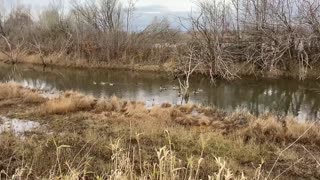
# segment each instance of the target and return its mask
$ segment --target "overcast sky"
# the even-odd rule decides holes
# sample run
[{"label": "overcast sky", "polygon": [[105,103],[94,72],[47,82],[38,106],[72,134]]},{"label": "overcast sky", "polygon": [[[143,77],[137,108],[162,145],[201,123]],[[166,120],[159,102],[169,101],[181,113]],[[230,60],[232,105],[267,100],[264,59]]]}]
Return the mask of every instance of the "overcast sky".
[{"label": "overcast sky", "polygon": [[[154,17],[168,17],[171,21],[175,21],[177,16],[187,16],[193,6],[193,0],[137,0],[136,6],[135,19],[135,28],[140,28],[145,26],[152,21]],[[48,0],[8,0],[4,0],[7,7],[13,6],[16,1],[19,1],[20,3],[28,6],[35,11],[39,12],[42,9],[48,6],[52,1]],[[71,0],[61,0],[67,6]],[[127,0],[120,0],[125,4]]]}]

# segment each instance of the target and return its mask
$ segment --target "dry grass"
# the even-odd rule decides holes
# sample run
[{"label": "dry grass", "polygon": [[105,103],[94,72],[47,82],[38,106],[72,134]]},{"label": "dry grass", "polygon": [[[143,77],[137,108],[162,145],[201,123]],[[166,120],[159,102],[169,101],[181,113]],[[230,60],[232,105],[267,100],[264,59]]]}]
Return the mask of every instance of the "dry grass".
[{"label": "dry grass", "polygon": [[[240,178],[242,170],[250,178],[255,177],[255,171],[263,159],[268,162],[261,170],[260,175],[266,174],[277,156],[279,151],[299,139],[295,146],[282,154],[276,171],[271,174],[277,176],[277,172],[283,171],[302,157],[310,164],[301,163],[294,166],[301,172],[316,171],[316,159],[320,157],[318,152],[320,145],[319,125],[315,124],[304,136],[300,137],[310,127],[310,123],[299,123],[290,118],[278,119],[271,115],[256,117],[243,111],[239,111],[229,114],[216,109],[192,105],[177,106],[163,105],[147,109],[143,103],[124,101],[115,97],[108,99],[96,99],[74,92],[66,92],[63,96],[40,103],[31,104],[24,101],[25,97],[20,96],[15,103],[20,105],[13,108],[3,106],[0,112],[10,112],[11,117],[35,120],[45,124],[52,133],[51,135],[35,132],[26,135],[23,142],[11,135],[5,134],[1,135],[0,143],[4,145],[0,147],[0,152],[7,152],[0,155],[0,169],[6,169],[7,159],[13,155],[20,160],[15,161],[8,174],[13,174],[26,164],[33,169],[33,177],[70,177],[81,176],[93,177],[89,172],[95,172],[94,177],[101,175],[101,179],[110,178],[138,179],[145,178],[151,179],[184,178],[207,179],[209,174],[214,179],[219,172],[220,168],[229,166],[234,171],[233,178]],[[61,173],[56,164],[56,148],[60,145],[70,145],[60,148]],[[290,169],[285,177],[294,177],[298,175],[295,170]],[[26,90],[32,95],[38,92],[22,88],[17,94]],[[229,175],[232,170],[223,169],[222,176]],[[228,162],[219,161],[213,157],[223,157]],[[118,144],[114,141],[110,144],[110,139],[120,139]],[[302,145],[307,148],[309,152],[297,147]],[[307,177],[319,177],[314,174]],[[199,168],[197,163],[201,161]],[[22,165],[21,161],[27,163]]]},{"label": "dry grass", "polygon": [[21,98],[23,102],[28,103],[41,103],[45,101],[45,98],[40,95],[40,94],[35,91],[37,90],[32,90],[24,88],[20,85],[16,83],[0,83],[0,100],[19,98]]},{"label": "dry grass", "polygon": [[129,102],[123,110],[124,111],[126,116],[130,117],[141,118],[148,116],[149,111],[147,109],[144,103],[140,102]]},{"label": "dry grass", "polygon": [[157,107],[153,107],[150,111],[150,115],[158,119],[162,119],[161,120],[170,122],[172,119],[173,108],[166,108],[155,106]]},{"label": "dry grass", "polygon": [[76,92],[75,92],[69,91],[71,92],[66,92],[64,96],[54,99],[48,101],[44,104],[42,106],[39,111],[43,113],[56,114],[64,114],[79,111],[88,111],[93,109],[96,104],[96,100],[92,97],[88,96],[85,96]]},{"label": "dry grass", "polygon": [[19,85],[15,83],[7,83],[5,84],[1,83],[0,86],[0,100],[13,98],[17,98],[22,97],[23,93],[22,92],[22,86]]},{"label": "dry grass", "polygon": [[107,112],[119,112],[123,109],[126,104],[127,106],[127,102],[121,100],[115,96],[113,96],[109,99],[105,98],[100,98],[95,106],[95,111],[96,113]]},{"label": "dry grass", "polygon": [[[122,139],[112,139],[105,144],[109,150],[107,158],[109,159],[106,169],[100,173],[88,171],[93,161],[92,157],[94,150],[90,145],[98,146],[98,144],[86,144],[82,146],[77,146],[81,149],[75,149],[76,145],[71,146],[61,143],[67,143],[66,139],[62,139],[62,137],[57,136],[53,139],[30,138],[26,137],[26,142],[9,133],[0,135],[0,141],[4,146],[0,147],[1,150],[6,149],[5,153],[0,154],[0,169],[5,163],[2,158],[6,154],[10,157],[7,161],[10,163],[0,173],[1,177],[8,179],[47,179],[51,180],[58,179],[117,179],[156,179],[160,180],[171,179],[202,179],[203,177],[213,180],[230,179],[239,180],[246,179],[243,173],[234,173],[228,168],[229,164],[224,158],[216,157],[205,158],[201,155],[193,156],[183,159],[179,158],[176,151],[171,148],[172,140],[168,131],[165,131],[162,135],[168,139],[168,144],[162,147],[158,146],[154,147],[156,149],[151,153],[155,160],[154,162],[144,158],[142,153],[145,153],[145,149],[128,148]],[[22,152],[26,156],[32,155],[35,162],[43,161],[42,164],[30,164],[29,159],[23,162],[22,161],[10,162],[14,157],[9,154],[17,155]],[[216,168],[204,177],[203,173],[208,173],[204,167],[206,163],[210,163]],[[207,145],[203,139],[198,139],[201,145],[200,150],[204,152]],[[37,143],[45,141],[47,141],[47,145],[37,147]],[[47,172],[38,172],[43,166]],[[139,141],[139,135],[135,137]],[[21,149],[24,145],[26,149]],[[9,143],[14,141],[15,144]],[[33,148],[37,148],[32,152]],[[13,152],[15,147],[16,151]]]},{"label": "dry grass", "polygon": [[287,118],[280,120],[273,115],[269,115],[269,116],[252,120],[245,128],[240,131],[242,135],[246,141],[253,140],[261,143],[266,142],[282,143],[287,142],[292,142],[298,138],[302,134],[311,126],[313,126],[307,133],[307,134],[302,137],[299,142],[307,144],[315,144],[320,145],[320,125],[315,125],[311,122],[300,123],[293,119]]}]

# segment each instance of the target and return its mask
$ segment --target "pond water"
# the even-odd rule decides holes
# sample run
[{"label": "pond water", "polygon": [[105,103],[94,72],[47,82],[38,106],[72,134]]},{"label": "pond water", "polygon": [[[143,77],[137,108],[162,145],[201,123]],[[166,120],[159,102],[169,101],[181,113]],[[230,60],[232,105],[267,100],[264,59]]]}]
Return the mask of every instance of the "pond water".
[{"label": "pond water", "polygon": [[[98,97],[115,95],[128,100],[133,100],[144,101],[149,106],[166,102],[176,104],[181,103],[181,97],[178,96],[178,91],[173,89],[179,84],[166,73],[138,72],[119,70],[91,69],[76,69],[56,67],[49,67],[45,68],[26,65],[20,65],[16,66],[0,64],[0,81],[15,81],[23,84],[28,87],[37,88],[49,91],[71,90],[75,90]],[[314,120],[319,117],[320,97],[320,81],[316,80],[312,80],[300,81],[292,79],[259,79],[252,77],[248,77],[236,80],[231,82],[220,80],[214,84],[210,84],[208,78],[201,76],[196,76],[191,81],[191,92],[197,89],[201,89],[198,94],[191,93],[189,102],[199,104],[214,106],[228,111],[232,111],[238,109],[245,109],[256,115],[267,112],[272,112],[282,116],[287,115],[295,116],[302,120]],[[159,87],[164,87],[168,90],[161,91]]]}]

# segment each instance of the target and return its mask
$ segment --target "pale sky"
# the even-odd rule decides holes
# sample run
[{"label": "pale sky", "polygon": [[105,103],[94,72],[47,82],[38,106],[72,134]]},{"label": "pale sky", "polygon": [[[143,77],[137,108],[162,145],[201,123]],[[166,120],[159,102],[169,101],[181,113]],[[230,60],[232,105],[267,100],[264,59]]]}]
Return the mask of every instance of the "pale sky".
[{"label": "pale sky", "polygon": [[[194,5],[193,0],[137,0],[136,6],[135,19],[135,23],[137,27],[146,26],[155,16],[160,17],[168,17],[171,21],[175,21],[176,17],[183,17],[187,16],[189,12],[190,12]],[[8,8],[17,1],[21,3],[30,7],[35,11],[40,11],[44,8],[48,6],[52,0],[3,0]],[[61,0],[67,6],[71,0]],[[127,0],[119,0],[126,4]],[[78,0],[81,1],[86,1],[84,0]]]}]

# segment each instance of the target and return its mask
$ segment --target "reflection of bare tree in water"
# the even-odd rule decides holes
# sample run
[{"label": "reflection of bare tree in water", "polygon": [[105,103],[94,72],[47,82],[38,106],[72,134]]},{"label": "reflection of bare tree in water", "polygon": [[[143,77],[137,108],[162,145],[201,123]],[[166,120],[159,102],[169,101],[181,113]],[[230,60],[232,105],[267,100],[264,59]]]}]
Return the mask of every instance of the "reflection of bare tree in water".
[{"label": "reflection of bare tree in water", "polygon": [[190,86],[190,79],[191,77],[203,62],[200,60],[202,59],[197,56],[197,50],[191,45],[188,46],[188,52],[186,56],[182,55],[179,59],[180,65],[174,70],[173,74],[174,72],[175,79],[178,79],[180,92],[178,93],[180,94],[182,98],[181,100],[181,104],[183,104],[183,102],[188,103],[189,101],[190,94],[189,90]]},{"label": "reflection of bare tree in water", "polygon": [[19,70],[17,65],[15,64],[13,64],[10,69],[6,75],[6,81],[14,81],[18,78],[21,78],[22,76],[22,74],[20,70]]}]

